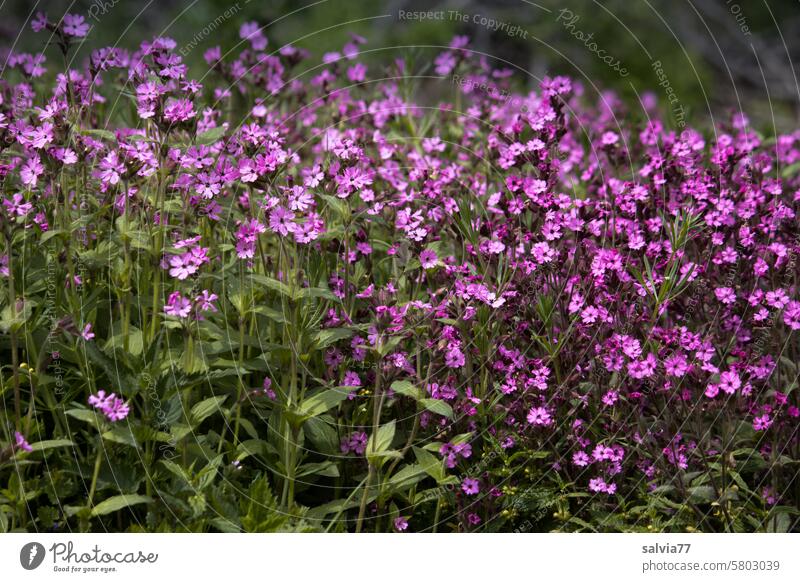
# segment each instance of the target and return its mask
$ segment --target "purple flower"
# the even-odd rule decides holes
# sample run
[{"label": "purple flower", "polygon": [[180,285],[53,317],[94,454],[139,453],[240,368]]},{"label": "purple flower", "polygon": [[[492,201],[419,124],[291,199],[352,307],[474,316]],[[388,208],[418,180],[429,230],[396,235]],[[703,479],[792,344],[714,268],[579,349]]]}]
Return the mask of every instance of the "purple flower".
[{"label": "purple flower", "polygon": [[118,397],[113,393],[106,395],[105,391],[101,390],[96,394],[89,396],[88,403],[103,413],[112,423],[126,418],[130,411],[129,407],[122,398]]},{"label": "purple flower", "polygon": [[549,426],[554,422],[549,412],[543,407],[533,407],[528,411],[527,420],[530,425],[544,426]]},{"label": "purple flower", "polygon": [[78,38],[86,36],[89,31],[90,27],[85,21],[85,19],[82,15],[66,14],[63,19],[63,30],[66,35]]},{"label": "purple flower", "polygon": [[218,310],[213,302],[217,300],[218,296],[208,290],[203,290],[195,299],[196,306],[198,310],[202,311],[206,311],[217,312]]},{"label": "purple flower", "polygon": [[20,177],[24,185],[28,186],[30,188],[35,187],[38,183],[38,179],[44,172],[44,168],[38,156],[32,156],[23,166],[20,172]]},{"label": "purple flower", "polygon": [[92,330],[92,323],[87,323],[81,333],[81,337],[86,341],[91,341],[95,336]]},{"label": "purple flower", "polygon": [[167,303],[164,307],[164,313],[167,315],[182,318],[186,318],[190,315],[192,306],[190,299],[184,298],[177,290],[169,296]]},{"label": "purple flower", "polygon": [[16,448],[21,449],[28,452],[32,452],[33,450],[31,446],[25,438],[19,431],[15,431],[15,444]]},{"label": "purple flower", "polygon": [[247,22],[241,25],[240,30],[240,38],[243,39],[249,40],[253,49],[257,51],[262,51],[267,47],[268,43],[267,39],[263,34],[261,28],[257,22],[251,21],[252,22]]},{"label": "purple flower", "polygon": [[408,522],[405,517],[400,517],[394,518],[394,527],[396,531],[403,531],[407,530],[408,526]]},{"label": "purple flower", "polygon": [[734,290],[728,287],[718,287],[714,292],[718,300],[724,304],[729,305],[734,303],[736,299],[736,295]]},{"label": "purple flower", "polygon": [[449,347],[445,355],[445,365],[450,368],[459,368],[464,366],[466,361],[463,353],[457,345],[454,345]]},{"label": "purple flower", "polygon": [[753,421],[753,426],[754,430],[759,431],[764,431],[768,429],[772,424],[772,420],[768,414],[763,414],[763,415],[755,417]]},{"label": "purple flower", "polygon": [[426,249],[420,253],[420,262],[421,266],[425,269],[431,269],[436,267],[437,262],[438,258],[434,250]]},{"label": "purple flower", "polygon": [[297,226],[293,221],[295,214],[289,210],[281,206],[278,206],[271,211],[269,218],[269,226],[272,231],[284,237],[296,230]]},{"label": "purple flower", "polygon": [[28,214],[32,208],[32,204],[25,202],[23,195],[19,193],[13,195],[12,199],[4,199],[3,202],[5,209],[9,216],[24,216]]},{"label": "purple flower", "polygon": [[462,482],[461,487],[465,494],[469,496],[475,495],[480,492],[480,487],[479,483],[476,479],[470,478],[465,478]]}]

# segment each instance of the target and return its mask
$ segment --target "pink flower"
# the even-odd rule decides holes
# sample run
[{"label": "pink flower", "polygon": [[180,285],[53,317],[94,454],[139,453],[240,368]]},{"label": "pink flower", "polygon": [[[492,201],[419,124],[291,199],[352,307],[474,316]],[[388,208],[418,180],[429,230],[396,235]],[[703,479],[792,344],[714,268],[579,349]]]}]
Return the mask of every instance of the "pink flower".
[{"label": "pink flower", "polygon": [[63,32],[68,36],[76,37],[77,38],[86,36],[89,31],[90,26],[85,22],[85,18],[81,15],[67,14],[63,18]]},{"label": "pink flower", "polygon": [[5,209],[9,216],[24,216],[28,214],[32,208],[32,204],[25,201],[23,195],[19,193],[12,195],[12,199],[4,199],[3,202]]},{"label": "pink flower", "polygon": [[445,356],[445,365],[450,368],[459,368],[465,365],[465,357],[459,347],[455,345],[449,347]]},{"label": "pink flower", "polygon": [[420,252],[420,263],[423,269],[431,269],[436,267],[437,262],[438,258],[434,250],[427,249]]},{"label": "pink flower", "polygon": [[722,287],[715,289],[715,295],[720,302],[727,305],[734,303],[736,299],[736,295],[734,290],[728,287]]},{"label": "pink flower", "polygon": [[345,454],[352,452],[359,456],[365,453],[368,440],[366,433],[362,431],[355,431],[348,437],[343,438],[340,445],[340,450]]},{"label": "pink flower", "polygon": [[728,394],[734,394],[741,386],[741,381],[738,375],[734,372],[730,371],[720,373],[720,379],[719,388]]},{"label": "pink flower", "polygon": [[553,422],[551,415],[547,409],[543,407],[534,407],[529,410],[527,417],[527,422],[532,425],[543,426],[550,426]]},{"label": "pink flower", "polygon": [[396,531],[403,531],[407,530],[408,526],[408,522],[405,517],[400,516],[394,519],[393,525]]},{"label": "pink flower", "polygon": [[169,261],[170,267],[169,271],[170,275],[180,280],[186,279],[197,271],[197,267],[188,252],[187,254],[175,255],[171,256]]},{"label": "pink flower", "polygon": [[169,296],[167,303],[164,307],[164,314],[181,318],[187,318],[191,312],[192,305],[188,298],[184,298],[177,290]]},{"label": "pink flower", "polygon": [[24,164],[20,172],[20,177],[24,185],[32,188],[36,186],[38,182],[38,178],[44,173],[44,168],[38,156],[33,156]]},{"label": "pink flower", "polygon": [[105,390],[99,390],[96,395],[91,395],[88,400],[89,404],[95,408],[100,410],[112,423],[126,418],[130,411],[129,407],[122,398],[118,397],[113,393],[106,395]]},{"label": "pink flower", "polygon": [[669,357],[664,360],[664,365],[667,376],[682,377],[689,371],[691,367],[688,363],[685,354],[679,353]]},{"label": "pink flower", "polygon": [[251,44],[253,50],[262,51],[268,46],[268,40],[263,34],[261,28],[257,22],[251,21],[252,22],[247,22],[241,25],[240,30],[240,38],[248,40]]},{"label": "pink flower", "polygon": [[618,398],[618,392],[613,390],[609,390],[611,391],[606,392],[602,398],[602,402],[607,406],[613,406],[617,402]]},{"label": "pink flower", "polygon": [[217,294],[212,293],[208,290],[203,290],[195,299],[196,307],[201,311],[206,311],[217,312],[218,310],[214,303],[218,298]]},{"label": "pink flower", "polygon": [[462,482],[461,487],[465,494],[469,496],[475,495],[480,492],[480,487],[479,483],[476,479],[470,478],[465,478]]},{"label": "pink flower", "polygon": [[584,467],[589,465],[591,461],[589,455],[584,451],[576,451],[573,455],[572,459],[574,464],[579,467]]},{"label": "pink flower", "polygon": [[284,237],[296,230],[297,226],[293,221],[295,214],[284,207],[278,206],[271,211],[269,218],[269,225],[272,231]]},{"label": "pink flower", "polygon": [[15,447],[23,450],[28,452],[32,452],[33,450],[31,446],[25,438],[19,431],[15,431]]},{"label": "pink flower", "polygon": [[763,415],[755,417],[753,421],[753,426],[754,430],[759,431],[764,431],[768,429],[772,424],[772,420],[768,414],[763,414]]},{"label": "pink flower", "polygon": [[81,333],[81,337],[86,341],[91,341],[95,336],[92,330],[92,323],[87,323]]},{"label": "pink flower", "polygon": [[785,324],[793,330],[800,330],[800,301],[790,301],[785,308],[783,319]]}]

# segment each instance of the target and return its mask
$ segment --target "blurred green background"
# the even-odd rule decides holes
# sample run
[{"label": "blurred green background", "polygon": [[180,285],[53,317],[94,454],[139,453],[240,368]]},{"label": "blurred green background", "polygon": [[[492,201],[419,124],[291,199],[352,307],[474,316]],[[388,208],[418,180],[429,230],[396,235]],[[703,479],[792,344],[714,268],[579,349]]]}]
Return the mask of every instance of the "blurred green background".
[{"label": "blurred green background", "polygon": [[[498,67],[506,61],[530,72],[531,76],[519,75],[518,87],[535,86],[543,74],[565,74],[591,80],[600,88],[614,90],[634,105],[642,92],[653,91],[666,111],[668,107],[653,61],[660,61],[670,86],[692,123],[707,124],[712,118],[720,120],[732,111],[744,110],[765,134],[795,128],[800,117],[798,75],[792,64],[800,62],[800,2],[793,0],[569,0],[565,2],[516,0],[324,0],[317,2],[310,0],[132,0],[28,1],[5,1],[0,9],[0,48],[31,51],[41,48],[44,36],[33,34],[26,23],[36,10],[46,10],[53,20],[68,12],[95,15],[94,28],[84,50],[114,44],[133,49],[141,40],[158,35],[172,36],[182,48],[195,41],[197,46],[185,56],[195,75],[204,73],[203,52],[211,46],[236,47],[240,23],[254,20],[265,26],[272,50],[288,43],[308,48],[317,60],[324,52],[340,50],[354,32],[368,38],[366,60],[377,64],[412,55],[430,61],[441,49],[423,47],[447,45],[454,34],[468,34],[472,47],[497,59]],[[619,61],[630,72],[624,78],[605,63],[575,34],[591,35],[598,48]],[[473,21],[475,15],[518,26],[528,35],[494,31]],[[401,11],[445,11],[444,19],[416,21],[397,18]],[[450,18],[448,11],[457,11],[468,20]],[[49,53],[50,62],[57,57],[56,51]]]}]

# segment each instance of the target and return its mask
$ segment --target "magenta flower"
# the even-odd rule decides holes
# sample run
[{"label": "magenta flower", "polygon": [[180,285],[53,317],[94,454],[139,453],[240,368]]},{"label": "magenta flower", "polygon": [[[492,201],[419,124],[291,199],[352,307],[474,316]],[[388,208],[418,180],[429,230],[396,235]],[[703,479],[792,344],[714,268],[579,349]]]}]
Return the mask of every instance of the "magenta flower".
[{"label": "magenta flower", "polygon": [[466,360],[464,354],[457,345],[451,345],[448,349],[445,355],[445,365],[450,368],[459,368],[465,365]]},{"label": "magenta flower", "polygon": [[401,532],[407,530],[408,526],[408,522],[406,518],[401,516],[394,519],[393,523],[395,530]]},{"label": "magenta flower", "polygon": [[88,34],[90,27],[85,21],[85,19],[82,15],[66,14],[63,18],[63,30],[65,35],[79,38],[84,37]]},{"label": "magenta flower", "polygon": [[15,430],[15,447],[28,452],[32,452],[33,450],[31,446],[23,435],[19,432]]},{"label": "magenta flower", "polygon": [[35,187],[38,183],[38,179],[44,172],[44,168],[38,156],[33,156],[24,164],[20,172],[20,177],[24,185],[28,186],[30,188]]},{"label": "magenta flower", "polygon": [[470,478],[465,478],[462,482],[461,487],[465,494],[469,496],[475,495],[480,492],[480,487],[479,483],[476,479]]},{"label": "magenta flower", "polygon": [[764,414],[759,416],[758,416],[753,419],[753,426],[754,430],[759,431],[764,431],[768,429],[772,424],[772,420],[768,414]]},{"label": "magenta flower", "polygon": [[537,426],[552,426],[553,420],[549,412],[543,407],[532,407],[529,411],[527,417],[527,422],[532,425]]},{"label": "magenta flower", "polygon": [[719,388],[730,395],[736,392],[741,386],[741,381],[738,375],[732,371],[727,371],[720,374],[720,379]]},{"label": "magenta flower", "polygon": [[191,314],[192,304],[189,299],[185,298],[177,291],[176,292],[171,293],[168,299],[167,303],[164,307],[164,312],[166,315],[181,318],[186,318]]},{"label": "magenta flower", "polygon": [[263,34],[261,28],[257,22],[248,22],[241,25],[240,30],[240,38],[248,40],[251,44],[253,50],[262,51],[267,47],[268,43],[267,39]]},{"label": "magenta flower", "polygon": [[284,237],[296,230],[297,226],[293,221],[295,214],[284,207],[278,206],[271,211],[269,218],[269,226],[272,231]]},{"label": "magenta flower", "polygon": [[736,299],[736,295],[734,290],[728,287],[721,287],[716,289],[715,289],[714,293],[718,300],[724,304],[729,305],[734,303]]},{"label": "magenta flower", "polygon": [[218,296],[208,290],[203,290],[195,299],[196,306],[199,311],[204,311],[217,312],[218,310],[214,303],[218,298]]},{"label": "magenta flower", "polygon": [[363,455],[365,453],[368,440],[367,434],[362,431],[355,431],[348,437],[343,438],[340,445],[340,449],[342,453],[347,454],[351,452],[359,456]]},{"label": "magenta flower", "polygon": [[9,216],[24,216],[28,214],[32,208],[32,204],[26,202],[22,194],[18,193],[13,195],[11,199],[3,199],[3,205]]},{"label": "magenta flower", "polygon": [[101,390],[96,394],[89,396],[88,403],[103,413],[112,423],[126,418],[130,411],[129,406],[125,403],[123,399],[117,396],[113,393],[106,395],[105,391]]},{"label": "magenta flower", "polygon": [[92,323],[87,323],[81,333],[81,337],[86,341],[91,341],[95,336],[92,330]]}]

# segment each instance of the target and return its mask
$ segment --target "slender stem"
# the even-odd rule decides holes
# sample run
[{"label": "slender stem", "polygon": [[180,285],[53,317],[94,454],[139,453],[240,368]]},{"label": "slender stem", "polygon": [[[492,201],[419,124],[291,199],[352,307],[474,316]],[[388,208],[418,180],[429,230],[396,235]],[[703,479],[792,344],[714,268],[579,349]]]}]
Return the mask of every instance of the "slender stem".
[{"label": "slender stem", "polygon": [[[19,427],[21,419],[21,400],[19,376],[19,367],[18,344],[16,325],[16,321],[10,326],[10,333],[14,395],[15,425]],[[11,313],[12,321],[16,320],[17,315],[15,281],[11,235],[8,231],[6,235],[8,255],[8,286],[9,302]]]}]

